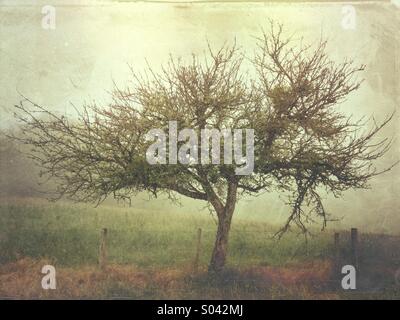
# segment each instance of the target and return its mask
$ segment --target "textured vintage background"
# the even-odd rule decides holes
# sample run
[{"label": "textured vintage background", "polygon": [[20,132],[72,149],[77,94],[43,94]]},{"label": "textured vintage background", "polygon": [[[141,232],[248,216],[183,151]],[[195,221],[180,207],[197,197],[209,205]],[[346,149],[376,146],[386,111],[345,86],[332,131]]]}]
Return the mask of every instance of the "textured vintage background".
[{"label": "textured vintage background", "polygon": [[[186,57],[193,53],[201,54],[206,48],[207,39],[214,48],[235,38],[251,57],[254,46],[254,39],[263,27],[268,27],[268,19],[273,19],[284,24],[288,32],[304,37],[308,41],[317,41],[321,35],[329,40],[329,52],[334,59],[353,58],[357,62],[366,64],[365,83],[343,106],[344,111],[356,116],[373,115],[379,120],[400,106],[400,34],[400,9],[396,1],[392,3],[383,1],[371,2],[290,3],[236,2],[163,3],[100,1],[0,1],[0,125],[4,130],[13,126],[12,114],[8,109],[19,100],[19,91],[36,102],[63,113],[70,113],[70,101],[76,105],[92,99],[107,102],[108,97],[107,90],[111,88],[113,79],[120,85],[129,79],[128,63],[140,71],[146,59],[155,68],[167,60],[169,54]],[[350,225],[373,231],[400,233],[399,199],[400,183],[400,165],[390,172],[372,181],[371,190],[347,192],[343,199],[332,199],[327,195],[327,208],[339,217],[346,216],[335,226],[346,227]],[[276,194],[269,194],[241,201],[238,206],[238,216],[265,219],[269,221],[281,220],[288,211]],[[14,184],[23,185],[29,173],[19,174],[18,165],[1,162],[0,191],[9,192],[11,176]],[[385,134],[395,136],[394,147],[381,162],[381,166],[398,160],[400,143],[399,112]],[[201,210],[201,204],[185,200],[182,208],[170,207],[166,200],[146,202],[144,198],[136,202],[138,206],[182,211]],[[56,30],[44,30],[41,25],[42,15],[41,10],[44,5],[53,5],[56,9]],[[343,28],[343,8],[346,4],[355,7],[356,19],[355,29]],[[4,151],[0,157],[6,159]]]}]

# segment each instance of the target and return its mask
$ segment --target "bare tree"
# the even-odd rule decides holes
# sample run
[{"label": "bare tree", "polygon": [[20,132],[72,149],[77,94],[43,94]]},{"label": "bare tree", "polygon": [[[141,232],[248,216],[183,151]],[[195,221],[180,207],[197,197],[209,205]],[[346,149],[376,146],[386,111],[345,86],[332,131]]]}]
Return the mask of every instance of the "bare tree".
[{"label": "bare tree", "polygon": [[[243,72],[244,55],[236,46],[221,48],[217,53],[210,50],[205,60],[194,56],[190,64],[171,58],[167,66],[157,73],[149,65],[145,74],[132,73],[132,82],[125,88],[115,87],[112,93],[112,103],[104,107],[95,103],[78,108],[79,119],[66,118],[49,111],[26,98],[16,106],[16,116],[22,123],[21,134],[13,137],[32,146],[32,155],[47,176],[59,180],[58,195],[80,201],[93,201],[100,202],[110,195],[118,199],[128,199],[137,192],[147,191],[154,195],[163,193],[175,200],[177,194],[208,202],[216,213],[218,225],[215,243],[209,267],[210,271],[221,271],[225,265],[230,227],[238,196],[276,190],[289,194],[291,210],[287,221],[278,234],[280,235],[294,225],[307,232],[307,223],[320,216],[324,227],[329,218],[322,204],[320,192],[324,190],[337,196],[349,188],[365,188],[369,179],[391,168],[378,171],[372,163],[387,151],[391,142],[386,139],[375,141],[375,136],[391,119],[393,114],[380,124],[373,123],[369,130],[363,120],[355,121],[338,110],[338,105],[352,92],[360,87],[355,75],[365,66],[354,67],[352,62],[334,63],[326,56],[326,42],[320,42],[315,46],[302,46],[282,37],[282,26],[272,25],[272,31],[257,39],[258,51],[251,63],[254,73]],[[192,128],[198,132],[204,128],[253,128],[255,133],[255,165],[253,174],[241,176],[235,174],[235,164],[206,165],[196,164],[150,165],[145,156],[149,143],[144,137],[151,128],[167,128],[170,120],[176,120],[179,128]]]}]

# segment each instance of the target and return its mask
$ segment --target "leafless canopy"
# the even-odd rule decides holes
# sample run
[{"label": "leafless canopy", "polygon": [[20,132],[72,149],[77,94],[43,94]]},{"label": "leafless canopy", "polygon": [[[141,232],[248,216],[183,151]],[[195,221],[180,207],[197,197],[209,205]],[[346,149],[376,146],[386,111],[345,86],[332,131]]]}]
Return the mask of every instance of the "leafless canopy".
[{"label": "leafless canopy", "polygon": [[[257,39],[258,47],[256,56],[251,59],[252,72],[243,72],[244,56],[236,46],[224,47],[215,53],[210,49],[206,58],[193,57],[190,63],[171,58],[168,64],[156,72],[149,66],[143,75],[132,71],[132,82],[125,88],[114,87],[111,104],[104,106],[94,103],[75,110],[80,114],[78,119],[58,115],[26,98],[16,106],[16,117],[22,122],[21,133],[13,137],[33,147],[31,154],[47,176],[57,179],[59,183],[58,195],[81,201],[100,201],[110,195],[119,198],[129,198],[137,192],[148,191],[153,194],[166,193],[173,199],[176,194],[207,201],[214,208],[220,222],[230,220],[239,194],[256,194],[261,191],[279,190],[288,194],[291,210],[287,222],[281,231],[286,231],[293,223],[305,232],[307,223],[315,217],[322,218],[324,226],[328,218],[319,193],[324,190],[337,196],[349,188],[365,188],[369,179],[378,174],[373,162],[389,150],[389,140],[374,141],[377,134],[391,119],[391,115],[382,123],[369,125],[361,121],[354,121],[339,110],[338,105],[361,85],[356,76],[365,66],[355,66],[350,60],[334,64],[325,53],[326,42],[311,46],[302,46],[283,37],[281,26],[273,25],[272,31]],[[255,172],[248,176],[235,176],[234,165],[149,165],[144,156],[149,142],[143,138],[151,128],[167,128],[169,120],[177,120],[179,128],[253,128],[255,132]]]}]

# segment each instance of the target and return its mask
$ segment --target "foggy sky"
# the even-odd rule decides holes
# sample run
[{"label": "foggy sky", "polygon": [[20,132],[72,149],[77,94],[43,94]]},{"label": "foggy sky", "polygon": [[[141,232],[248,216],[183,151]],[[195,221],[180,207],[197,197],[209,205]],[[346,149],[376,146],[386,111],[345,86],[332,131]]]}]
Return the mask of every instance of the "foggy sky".
[{"label": "foggy sky", "polygon": [[[328,48],[332,58],[339,61],[346,57],[352,58],[359,64],[366,64],[365,81],[360,90],[356,91],[342,107],[344,111],[357,117],[373,115],[379,121],[399,107],[400,98],[400,43],[399,39],[400,21],[400,9],[389,3],[352,4],[356,11],[356,26],[354,30],[343,28],[343,4],[337,3],[294,4],[258,3],[200,3],[194,4],[89,2],[71,6],[72,1],[25,1],[17,6],[9,1],[0,1],[0,111],[1,115],[0,124],[2,128],[13,127],[13,119],[8,109],[20,100],[19,92],[54,111],[69,114],[71,110],[70,102],[77,106],[86,101],[94,100],[106,103],[109,97],[107,90],[111,89],[113,81],[121,85],[126,84],[130,75],[128,64],[140,71],[145,65],[145,59],[155,68],[168,60],[168,55],[187,57],[193,53],[201,55],[207,48],[207,39],[214,49],[235,38],[238,43],[250,57],[255,47],[254,36],[259,36],[261,28],[268,28],[268,18],[283,23],[287,34],[295,33],[296,37],[315,42],[321,37],[329,39]],[[343,219],[340,223],[332,224],[331,228],[353,226],[373,231],[400,232],[399,191],[399,181],[400,165],[393,170],[375,179],[368,190],[346,192],[342,199],[332,199],[328,194],[325,201],[328,211]],[[281,221],[289,211],[276,194],[266,194],[255,198],[244,199],[238,204],[237,217]],[[392,149],[377,165],[382,168],[399,159],[399,111],[383,135],[396,137]],[[56,8],[56,30],[44,30],[41,25],[41,5],[52,3]],[[181,211],[200,210],[205,204],[185,199],[182,209],[167,205],[165,200],[156,200],[151,206]],[[145,207],[146,201],[138,200]]]}]

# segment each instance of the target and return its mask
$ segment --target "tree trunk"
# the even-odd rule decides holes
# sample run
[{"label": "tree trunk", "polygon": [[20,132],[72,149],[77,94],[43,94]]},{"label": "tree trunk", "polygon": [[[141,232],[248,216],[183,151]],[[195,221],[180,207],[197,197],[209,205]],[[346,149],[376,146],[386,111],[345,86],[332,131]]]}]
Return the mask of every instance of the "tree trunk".
[{"label": "tree trunk", "polygon": [[213,251],[209,267],[209,272],[218,272],[222,271],[225,265],[228,247],[228,239],[231,222],[233,211],[225,216],[218,220],[218,227]]},{"label": "tree trunk", "polygon": [[228,247],[228,239],[232,218],[234,211],[236,202],[237,184],[235,183],[229,183],[228,188],[228,193],[225,206],[217,205],[214,206],[217,212],[218,220],[218,225],[215,243],[209,267],[209,272],[218,272],[222,271],[225,265],[227,255]]}]

